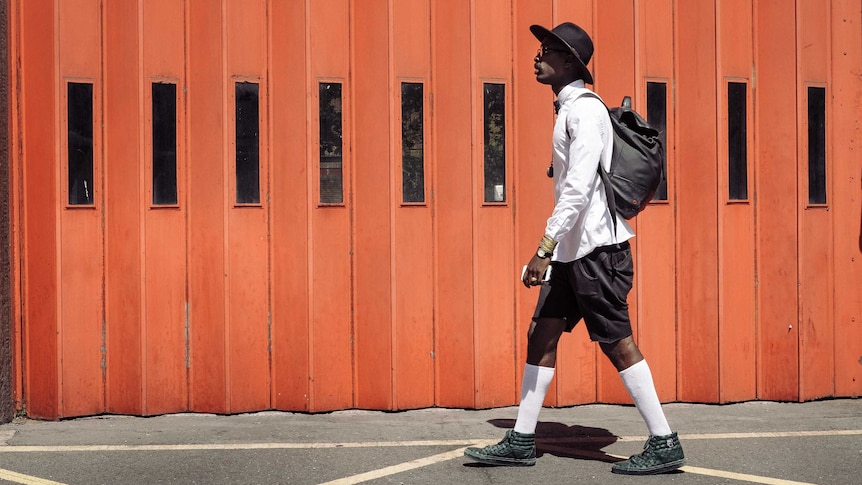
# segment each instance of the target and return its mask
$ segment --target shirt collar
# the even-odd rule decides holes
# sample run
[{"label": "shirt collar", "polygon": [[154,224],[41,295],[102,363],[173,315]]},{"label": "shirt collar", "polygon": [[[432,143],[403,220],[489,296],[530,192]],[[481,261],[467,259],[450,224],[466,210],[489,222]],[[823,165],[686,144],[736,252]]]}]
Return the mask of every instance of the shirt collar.
[{"label": "shirt collar", "polygon": [[585,88],[585,82],[582,80],[576,80],[562,88],[557,97],[557,99],[560,105],[565,105],[569,101],[575,98],[577,90]]}]

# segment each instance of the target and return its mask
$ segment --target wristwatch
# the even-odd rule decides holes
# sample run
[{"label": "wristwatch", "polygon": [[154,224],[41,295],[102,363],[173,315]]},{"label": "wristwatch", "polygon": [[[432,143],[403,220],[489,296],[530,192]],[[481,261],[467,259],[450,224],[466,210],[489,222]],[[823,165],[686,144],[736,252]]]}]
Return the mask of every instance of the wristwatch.
[{"label": "wristwatch", "polygon": [[542,259],[547,259],[551,257],[552,253],[547,252],[541,247],[537,248],[536,256]]}]

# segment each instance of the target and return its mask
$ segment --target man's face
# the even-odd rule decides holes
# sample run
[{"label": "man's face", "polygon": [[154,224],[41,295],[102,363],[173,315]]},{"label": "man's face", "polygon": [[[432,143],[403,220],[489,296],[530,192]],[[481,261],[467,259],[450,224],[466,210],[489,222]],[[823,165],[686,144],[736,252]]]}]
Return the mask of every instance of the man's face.
[{"label": "man's face", "polygon": [[536,76],[536,80],[541,83],[553,86],[564,86],[570,82],[574,71],[571,57],[572,55],[565,47],[547,42],[543,42],[534,60],[534,72]]}]

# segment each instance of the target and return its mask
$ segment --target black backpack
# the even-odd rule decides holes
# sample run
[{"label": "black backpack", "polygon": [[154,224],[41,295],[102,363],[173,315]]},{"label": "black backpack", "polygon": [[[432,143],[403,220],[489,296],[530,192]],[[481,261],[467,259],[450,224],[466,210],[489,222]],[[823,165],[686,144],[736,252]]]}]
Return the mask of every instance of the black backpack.
[{"label": "black backpack", "polygon": [[606,172],[600,162],[599,172],[604,184],[611,213],[617,212],[627,219],[631,219],[646,207],[653,197],[663,177],[664,151],[660,133],[652,127],[636,112],[631,107],[631,97],[625,96],[620,107],[608,109],[614,132],[614,145],[610,172]]},{"label": "black backpack", "polygon": [[[651,200],[663,178],[664,150],[659,132],[648,124],[640,115],[631,108],[631,97],[625,96],[620,107],[608,109],[610,120],[614,130],[613,152],[610,173],[606,172],[600,162],[598,170],[605,188],[607,200],[611,213],[617,212],[627,220],[632,218],[644,209]],[[553,177],[553,161],[548,170],[548,176]],[[590,92],[582,95],[592,96],[603,102],[598,96]]]}]

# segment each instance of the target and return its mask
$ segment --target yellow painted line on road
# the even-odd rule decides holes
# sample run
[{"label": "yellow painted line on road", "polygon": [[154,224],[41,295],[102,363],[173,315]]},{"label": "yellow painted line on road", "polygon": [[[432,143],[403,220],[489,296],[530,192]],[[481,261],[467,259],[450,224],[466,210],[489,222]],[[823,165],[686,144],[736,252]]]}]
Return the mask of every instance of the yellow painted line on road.
[{"label": "yellow painted line on road", "polygon": [[[718,433],[710,434],[690,434],[680,435],[680,439],[685,441],[690,440],[746,439],[769,438],[810,437],[847,436],[862,435],[862,429],[857,430],[800,431],[775,432]],[[629,442],[645,442],[649,437],[645,436],[590,436],[580,437],[576,436],[570,437],[538,439],[541,443],[561,443],[576,442],[597,443],[606,442],[610,443]]]},{"label": "yellow painted line on road", "polygon": [[[464,451],[468,447],[463,447],[458,449],[388,467],[339,479],[321,484],[319,485],[352,485],[393,475],[415,469],[458,458],[464,456]],[[488,440],[490,441],[476,442],[470,445],[481,447],[497,442],[497,440]]]},{"label": "yellow painted line on road", "polygon": [[687,434],[680,437],[687,440],[696,439],[740,439],[763,438],[809,437],[840,436],[862,435],[862,429],[858,430],[834,430],[812,431],[763,432],[733,433],[699,434]]},{"label": "yellow painted line on road", "polygon": [[426,440],[424,441],[367,442],[327,443],[240,443],[206,444],[152,445],[74,445],[52,446],[0,446],[0,453],[40,453],[63,452],[103,452],[126,451],[201,451],[240,450],[293,449],[324,449],[357,448],[413,447],[436,446],[473,446],[477,440],[442,440],[432,441]]},{"label": "yellow painted line on road", "polygon": [[802,482],[765,477],[753,475],[704,468],[698,467],[684,466],[679,470],[689,473],[748,482],[769,485],[817,485],[807,482]]},{"label": "yellow painted line on road", "polygon": [[0,469],[0,479],[24,485],[65,485],[61,483],[19,473],[4,469]]},{"label": "yellow painted line on road", "polygon": [[[413,441],[320,443],[237,443],[141,445],[62,445],[56,446],[0,445],[0,453],[100,452],[121,451],[182,451],[235,450],[288,449],[318,449],[365,448],[444,446],[473,446],[478,440],[417,440]],[[710,434],[687,434],[679,437],[684,440],[754,439],[759,438],[768,438],[845,436],[862,435],[862,430],[850,430],[732,433]],[[585,443],[606,442],[613,443],[646,441],[647,436],[595,437],[539,438],[540,443],[547,444],[581,442]]]}]

